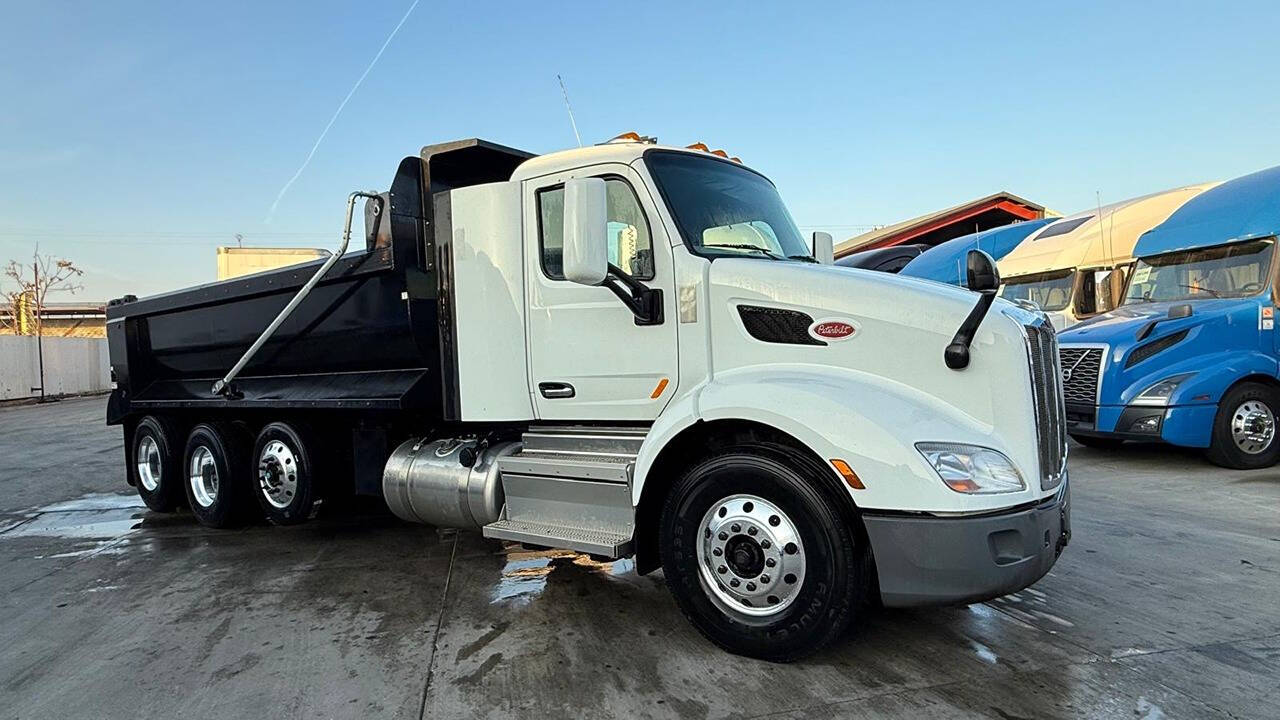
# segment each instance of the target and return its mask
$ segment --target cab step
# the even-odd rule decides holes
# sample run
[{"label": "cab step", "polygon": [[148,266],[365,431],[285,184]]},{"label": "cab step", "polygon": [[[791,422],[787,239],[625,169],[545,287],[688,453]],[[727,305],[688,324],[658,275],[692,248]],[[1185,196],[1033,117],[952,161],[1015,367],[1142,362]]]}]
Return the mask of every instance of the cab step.
[{"label": "cab step", "polygon": [[505,497],[503,516],[481,530],[486,537],[574,550],[614,558],[631,554],[634,520],[630,489],[635,460],[648,428],[600,428],[585,426],[534,427],[524,434],[522,451],[498,460]]},{"label": "cab step", "polygon": [[632,536],[601,531],[519,520],[500,520],[483,528],[485,537],[515,541],[532,545],[560,548],[611,558],[624,557],[632,553]]}]

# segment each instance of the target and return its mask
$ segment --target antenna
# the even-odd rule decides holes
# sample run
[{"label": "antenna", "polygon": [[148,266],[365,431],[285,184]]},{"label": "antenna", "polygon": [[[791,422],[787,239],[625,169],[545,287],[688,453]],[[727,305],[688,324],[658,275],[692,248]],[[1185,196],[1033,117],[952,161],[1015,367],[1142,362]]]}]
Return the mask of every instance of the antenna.
[{"label": "antenna", "polygon": [[582,147],[582,142],[568,97],[564,82],[558,73],[556,76],[561,88],[566,107],[573,131],[579,147]]}]

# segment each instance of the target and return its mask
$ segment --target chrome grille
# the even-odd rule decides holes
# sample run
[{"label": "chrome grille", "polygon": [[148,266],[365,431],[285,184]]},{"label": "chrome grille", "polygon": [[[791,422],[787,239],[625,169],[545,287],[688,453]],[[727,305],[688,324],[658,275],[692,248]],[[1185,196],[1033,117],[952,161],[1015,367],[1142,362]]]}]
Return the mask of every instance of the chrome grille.
[{"label": "chrome grille", "polygon": [[1025,326],[1035,413],[1040,471],[1040,482],[1042,490],[1050,490],[1061,483],[1065,466],[1066,448],[1065,411],[1056,335],[1051,325],[1045,320]]},{"label": "chrome grille", "polygon": [[1063,393],[1065,402],[1095,405],[1098,395],[1098,384],[1104,352],[1103,348],[1095,347],[1076,347],[1068,346],[1059,349],[1060,364],[1063,369]]}]

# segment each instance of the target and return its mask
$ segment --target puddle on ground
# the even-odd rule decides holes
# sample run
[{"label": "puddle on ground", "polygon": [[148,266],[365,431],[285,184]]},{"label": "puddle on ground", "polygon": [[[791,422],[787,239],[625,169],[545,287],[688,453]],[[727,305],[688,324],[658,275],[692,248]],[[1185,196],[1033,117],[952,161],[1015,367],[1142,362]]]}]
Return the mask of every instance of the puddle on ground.
[{"label": "puddle on ground", "polygon": [[72,548],[37,556],[36,559],[74,558],[105,552],[122,552],[119,543],[127,534],[144,526],[148,511],[138,496],[132,495],[94,493],[77,498],[28,509],[0,532],[0,541],[16,538],[46,538],[65,539],[73,542]]},{"label": "puddle on ground", "polygon": [[516,547],[508,551],[506,564],[498,581],[490,592],[491,603],[507,602],[517,604],[527,604],[543,592],[551,574],[561,567],[572,566],[609,577],[632,572],[634,568],[634,561],[630,559],[611,561],[597,561],[587,555],[564,550],[530,551],[521,550]]}]

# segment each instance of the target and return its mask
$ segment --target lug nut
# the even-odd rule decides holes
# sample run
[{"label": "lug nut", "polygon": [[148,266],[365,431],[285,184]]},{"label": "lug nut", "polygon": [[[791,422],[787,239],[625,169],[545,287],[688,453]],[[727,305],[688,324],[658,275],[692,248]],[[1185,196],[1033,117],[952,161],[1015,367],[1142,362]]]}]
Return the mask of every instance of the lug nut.
[{"label": "lug nut", "polygon": [[717,568],[717,572],[720,574],[725,574],[728,570],[726,566],[722,565],[721,565]]},{"label": "lug nut", "polygon": [[750,526],[747,531],[747,535],[754,536],[758,534],[758,530],[755,526]]},{"label": "lug nut", "polygon": [[769,549],[771,546],[771,542],[767,539],[760,541],[761,548],[765,549]]},{"label": "lug nut", "polygon": [[766,567],[773,568],[776,564],[776,560],[772,558],[766,558],[765,563]]},{"label": "lug nut", "polygon": [[756,585],[752,582],[748,582],[746,586],[747,591],[755,591],[756,589]]},{"label": "lug nut", "polygon": [[718,557],[722,555],[722,551],[719,547],[715,548],[712,550],[714,556]]},{"label": "lug nut", "polygon": [[736,578],[730,580],[730,586],[735,588],[739,586],[741,581]]},{"label": "lug nut", "polygon": [[741,532],[741,527],[738,523],[734,523],[731,527],[732,532],[737,533]]},{"label": "lug nut", "polygon": [[759,579],[762,584],[768,584],[770,581],[770,576],[766,574],[761,575]]},{"label": "lug nut", "polygon": [[728,538],[728,534],[722,531],[718,535],[718,539],[722,541],[727,540]]}]

